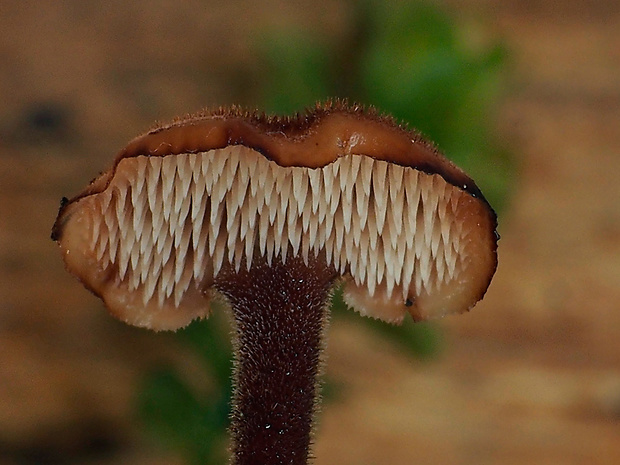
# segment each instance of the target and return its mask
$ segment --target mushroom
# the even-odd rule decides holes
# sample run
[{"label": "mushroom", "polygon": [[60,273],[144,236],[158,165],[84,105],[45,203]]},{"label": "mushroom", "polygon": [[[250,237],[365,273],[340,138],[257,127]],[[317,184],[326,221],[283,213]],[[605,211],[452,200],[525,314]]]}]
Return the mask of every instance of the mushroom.
[{"label": "mushroom", "polygon": [[245,112],[236,107],[188,116],[156,128],[130,142],[117,156],[111,169],[98,176],[81,194],[62,204],[51,235],[60,246],[67,269],[104,302],[112,314],[130,324],[157,330],[174,330],[209,314],[209,300],[222,298],[232,309],[236,338],[233,406],[231,420],[233,464],[307,464],[318,395],[318,382],[329,298],[336,284],[342,284],[345,301],[362,314],[397,324],[408,314],[418,321],[466,311],[483,297],[497,266],[496,216],[474,182],[421,137],[373,111],[332,101],[296,117],[280,118]]}]

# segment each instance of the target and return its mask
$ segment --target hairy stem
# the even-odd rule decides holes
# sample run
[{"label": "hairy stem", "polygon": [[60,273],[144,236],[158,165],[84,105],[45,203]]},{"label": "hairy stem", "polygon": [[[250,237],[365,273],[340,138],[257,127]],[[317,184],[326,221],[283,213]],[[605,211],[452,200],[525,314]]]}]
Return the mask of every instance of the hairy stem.
[{"label": "hairy stem", "polygon": [[326,309],[335,272],[316,259],[310,259],[308,266],[301,259],[288,257],[285,265],[278,261],[270,265],[254,261],[249,272],[242,263],[239,273],[227,268],[218,275],[215,285],[219,291],[227,297],[232,307],[236,330],[234,390],[231,425],[233,464],[238,465],[305,465],[308,460],[314,415],[318,394],[318,382],[323,344],[323,332],[326,325]]}]

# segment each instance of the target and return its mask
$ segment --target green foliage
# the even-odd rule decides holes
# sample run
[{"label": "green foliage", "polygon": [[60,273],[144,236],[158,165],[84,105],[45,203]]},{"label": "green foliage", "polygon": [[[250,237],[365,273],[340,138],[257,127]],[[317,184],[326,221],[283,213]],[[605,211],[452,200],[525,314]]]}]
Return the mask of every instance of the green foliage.
[{"label": "green foliage", "polygon": [[[258,47],[264,68],[258,74],[259,84],[255,98],[268,113],[292,114],[329,97],[338,97],[375,106],[414,127],[438,144],[439,148],[473,176],[495,209],[501,209],[507,201],[513,164],[506,151],[498,148],[491,125],[493,106],[500,92],[506,53],[501,46],[495,45],[483,50],[470,50],[462,45],[451,18],[435,6],[418,2],[382,2],[378,0],[367,0],[357,4],[350,32],[338,43],[303,32],[282,31],[262,38]],[[190,463],[224,463],[229,406],[231,366],[230,335],[220,311],[214,311],[210,321],[195,323],[178,335],[200,356],[214,383],[209,393],[198,393],[174,368],[159,370],[146,379],[139,397],[139,409],[142,419],[163,443],[182,452]],[[414,324],[408,321],[398,327],[355,315],[342,301],[341,295],[337,293],[333,303],[334,315],[339,318],[353,317],[413,356],[429,358],[436,354],[441,344],[441,335],[436,324]],[[332,391],[327,384],[326,397]]]},{"label": "green foliage", "polygon": [[226,431],[228,423],[228,406],[229,400],[225,389],[199,398],[173,369],[162,369],[150,374],[144,381],[144,386],[140,393],[139,406],[140,416],[153,434],[167,447],[180,451],[189,464],[213,463],[217,457],[222,463],[225,457]]},{"label": "green foliage", "polygon": [[265,58],[261,84],[263,105],[268,112],[288,114],[300,111],[330,96],[371,105],[415,128],[438,145],[441,150],[476,179],[491,204],[500,211],[508,198],[513,164],[507,152],[498,147],[491,124],[494,107],[500,93],[507,53],[501,45],[496,44],[482,50],[471,50],[461,43],[451,18],[435,6],[419,2],[384,2],[368,0],[360,3],[349,35],[338,45],[301,33],[275,33],[262,42],[262,54]]},{"label": "green foliage", "polygon": [[264,57],[264,67],[260,76],[259,94],[258,99],[264,102],[262,106],[267,113],[280,114],[292,114],[307,107],[333,93],[333,89],[328,77],[330,70],[327,49],[323,44],[310,41],[303,35],[298,32],[290,31],[281,31],[265,37],[260,45],[262,49],[260,54]]},{"label": "green foliage", "polygon": [[461,45],[448,17],[435,8],[420,3],[398,3],[398,8],[383,8],[374,16],[373,37],[360,61],[360,74],[366,101],[409,123],[438,144],[442,151],[458,164],[466,168],[480,184],[492,204],[498,208],[506,199],[511,164],[507,154],[498,149],[488,121],[499,92],[506,52],[499,44],[479,52],[470,51]]},{"label": "green foliage", "polygon": [[226,451],[228,419],[230,410],[231,386],[231,337],[223,309],[216,308],[209,320],[195,322],[185,329],[177,333],[180,342],[187,345],[200,359],[212,382],[211,389],[205,392],[195,389],[189,381],[176,369],[172,367],[160,368],[149,374],[143,382],[137,400],[139,416],[150,431],[164,446],[179,451],[186,459],[188,464],[202,465],[206,463],[225,463],[227,455]]}]

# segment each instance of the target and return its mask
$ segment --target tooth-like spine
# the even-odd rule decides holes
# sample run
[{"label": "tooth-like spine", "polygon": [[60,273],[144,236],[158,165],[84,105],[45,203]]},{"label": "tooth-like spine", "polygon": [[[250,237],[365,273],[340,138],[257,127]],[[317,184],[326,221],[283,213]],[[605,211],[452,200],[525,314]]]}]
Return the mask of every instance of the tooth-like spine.
[{"label": "tooth-like spine", "polygon": [[445,265],[443,248],[443,243],[440,243],[438,254],[435,261],[436,275],[436,288],[439,289],[444,281],[445,270],[446,266]]},{"label": "tooth-like spine", "polygon": [[306,233],[308,238],[308,247],[313,249],[317,254],[319,250],[318,245],[319,241],[319,237],[318,233],[319,227],[318,220],[317,222],[315,216],[312,221],[309,222],[308,229]]},{"label": "tooth-like spine", "polygon": [[313,245],[313,249],[316,257],[318,256],[321,250],[324,248],[327,237],[326,226],[324,222],[320,222],[316,222],[317,231],[316,235],[316,239]]},{"label": "tooth-like spine", "polygon": [[374,211],[375,213],[376,227],[378,234],[382,235],[385,221],[387,208],[388,194],[386,187],[387,183],[387,163],[383,161],[377,161],[374,166],[372,179],[373,195],[375,203],[375,207]]},{"label": "tooth-like spine", "polygon": [[239,239],[238,236],[240,224],[239,217],[235,216],[233,221],[227,229],[226,237],[227,241],[228,257],[228,262],[232,264],[235,258],[236,244]]},{"label": "tooth-like spine", "polygon": [[169,262],[175,260],[171,253],[173,248],[174,238],[167,234],[163,241],[163,245],[161,250],[161,254],[163,258],[164,262],[163,261],[163,266],[167,265]]},{"label": "tooth-like spine", "polygon": [[238,188],[239,181],[237,179],[232,186],[231,191],[227,192],[223,200],[225,204],[226,208],[226,229],[230,230],[232,223],[237,220],[237,211],[239,207],[239,202],[235,195]]},{"label": "tooth-like spine", "polygon": [[177,231],[178,236],[175,236],[175,282],[179,282],[186,268],[191,268],[184,263],[190,249],[191,235],[192,228],[190,223],[183,223],[184,227]]},{"label": "tooth-like spine", "polygon": [[409,297],[409,291],[411,283],[412,278],[414,274],[415,267],[416,261],[415,252],[411,249],[407,249],[403,262],[402,277],[402,291],[403,289],[402,298],[406,301]]},{"label": "tooth-like spine", "polygon": [[307,169],[301,168],[292,168],[292,180],[293,194],[292,198],[294,198],[297,205],[297,215],[301,216],[306,202],[306,198],[308,193],[308,184]]},{"label": "tooth-like spine", "polygon": [[[325,194],[325,198],[330,199],[334,193],[333,188],[333,181],[334,183],[333,174],[333,169],[326,169],[331,165],[327,165],[329,166],[321,170],[322,178],[323,190]],[[331,205],[331,200],[330,203]]]},{"label": "tooth-like spine", "polygon": [[309,179],[309,182],[312,200],[312,212],[315,216],[318,211],[320,202],[323,197],[322,187],[323,183],[322,180],[321,169],[308,169],[307,171]]},{"label": "tooth-like spine", "polygon": [[376,208],[375,203],[368,203],[368,220],[366,224],[369,239],[371,248],[374,250],[376,249],[378,240],[379,234],[376,223],[376,216],[374,212]]},{"label": "tooth-like spine", "polygon": [[324,223],[328,216],[329,198],[332,192],[327,191],[324,181],[324,177],[321,177],[322,192],[318,199],[318,203],[316,211],[316,221],[320,224]]},{"label": "tooth-like spine", "polygon": [[257,199],[248,192],[248,196],[246,197],[245,202],[241,209],[241,227],[240,236],[242,240],[249,235],[253,235],[256,226],[257,218],[257,213],[259,208],[258,204]]},{"label": "tooth-like spine", "polygon": [[147,188],[148,204],[151,215],[152,229],[152,244],[155,245],[160,241],[160,236],[165,223],[163,211],[163,199],[161,189],[162,181],[161,177],[162,171],[162,162],[161,157],[149,157],[149,165],[147,179]]},{"label": "tooth-like spine", "polygon": [[172,201],[174,194],[174,181],[176,177],[176,170],[175,155],[169,155],[164,157],[163,156],[161,173],[162,195],[163,202],[162,203],[162,208],[165,222],[169,222],[170,214],[174,206],[174,202]]},{"label": "tooth-like spine", "polygon": [[168,286],[169,281],[172,280],[172,271],[171,269],[173,265],[168,262],[164,263],[163,264],[158,284],[157,293],[159,305],[161,307],[163,306],[166,298],[166,293]]},{"label": "tooth-like spine", "polygon": [[232,183],[239,177],[237,176],[238,172],[240,163],[240,158],[238,152],[234,150],[228,152],[228,156],[226,158],[226,173],[223,177],[223,181],[227,182],[227,190],[230,190]]},{"label": "tooth-like spine", "polygon": [[155,290],[157,286],[157,281],[154,277],[150,277],[144,284],[143,291],[143,296],[142,301],[144,306],[146,306],[152,298],[154,294]]},{"label": "tooth-like spine", "polygon": [[192,236],[192,245],[195,251],[197,249],[200,243],[206,240],[204,228],[207,207],[208,197],[204,180],[204,175],[200,172],[194,170],[194,178],[193,187],[191,195],[192,204],[191,215],[191,219],[193,227]]},{"label": "tooth-like spine", "polygon": [[429,289],[431,270],[431,258],[430,253],[427,251],[420,256],[420,262],[419,273],[422,279],[422,285],[425,289]]},{"label": "tooth-like spine", "polygon": [[446,264],[447,264],[449,276],[451,280],[455,278],[456,274],[457,253],[454,249],[452,244],[447,245],[444,250]]},{"label": "tooth-like spine", "polygon": [[143,156],[136,159],[136,176],[130,180],[129,187],[131,190],[131,204],[133,208],[132,217],[133,231],[140,231],[142,228],[147,209],[147,197],[144,191],[146,167],[146,161]]},{"label": "tooth-like spine", "polygon": [[402,262],[397,258],[395,249],[391,247],[391,243],[384,237],[383,246],[386,268],[386,283],[388,286],[388,293],[391,297],[392,289],[400,280],[402,271]]},{"label": "tooth-like spine", "polygon": [[199,241],[197,246],[194,249],[193,272],[194,281],[198,282],[203,279],[205,268],[205,259],[207,248],[207,241],[206,236],[203,240]]},{"label": "tooth-like spine", "polygon": [[421,192],[422,198],[424,219],[423,224],[426,246],[431,247],[432,243],[433,227],[436,212],[437,202],[437,197],[432,193],[433,185],[433,177],[426,176],[424,184]]},{"label": "tooth-like spine", "polygon": [[373,158],[363,156],[361,162],[360,167],[361,183],[357,183],[363,188],[365,196],[368,197],[370,196],[372,182],[372,178],[374,167],[375,161]]},{"label": "tooth-like spine", "polygon": [[[279,203],[279,210],[284,214],[287,210],[287,209],[292,211],[291,207],[292,201],[291,191],[292,189],[292,175],[288,172],[283,175],[277,178],[275,189],[278,195]],[[291,212],[292,215],[296,212]]]},{"label": "tooth-like spine", "polygon": [[151,219],[151,213],[147,210],[145,213],[145,218],[142,229],[140,232],[140,236],[136,238],[140,245],[139,252],[141,256],[145,256],[147,252],[153,249],[153,223]]},{"label": "tooth-like spine", "polygon": [[355,156],[351,155],[347,157],[348,159],[349,167],[349,171],[346,183],[349,187],[353,186],[358,176],[361,164],[362,156]]},{"label": "tooth-like spine", "polygon": [[277,210],[273,225],[273,239],[275,250],[276,257],[281,251],[284,246],[286,246],[286,241],[284,237],[284,231],[286,224],[287,220],[286,215],[286,204],[284,204],[284,210],[280,209]]},{"label": "tooth-like spine", "polygon": [[359,167],[358,163],[357,169],[353,167],[354,161],[352,160],[356,160],[360,157],[353,156],[349,156],[347,162],[349,166],[349,169],[341,169],[341,173],[342,179],[340,184],[341,188],[341,196],[342,198],[341,203],[343,223],[344,229],[346,234],[349,235],[351,231],[352,222],[353,200],[353,188]]},{"label": "tooth-like spine", "polygon": [[420,260],[422,256],[426,253],[426,247],[424,237],[424,227],[420,224],[416,229],[414,225],[413,232],[415,252],[417,259]]},{"label": "tooth-like spine", "polygon": [[214,204],[212,201],[210,208],[210,220],[208,230],[208,235],[209,255],[213,256],[218,244],[217,241],[220,235],[221,223],[222,218],[224,210],[224,204]]},{"label": "tooth-like spine", "polygon": [[148,245],[143,252],[143,241],[141,237],[139,253],[140,253],[140,281],[145,284],[148,278],[149,280],[149,274],[153,268],[153,262],[155,259],[155,254],[152,245]]},{"label": "tooth-like spine", "polygon": [[151,271],[150,269],[149,275],[157,281],[160,277],[162,268],[165,263],[163,253],[158,253],[155,249],[153,252],[153,257],[151,262],[152,266]]},{"label": "tooth-like spine", "polygon": [[264,172],[264,175],[262,187],[264,199],[265,204],[270,206],[276,204],[275,200],[272,200],[272,195],[277,198],[277,194],[274,195],[275,188],[274,188],[277,181],[277,175],[276,168],[273,163],[267,163],[267,167]]},{"label": "tooth-like spine", "polygon": [[418,214],[421,207],[419,196],[419,191],[417,187],[417,172],[410,169],[405,173],[404,194],[406,206],[404,210],[403,221],[406,244],[408,248],[414,247],[414,239],[416,236],[418,221]]},{"label": "tooth-like spine", "polygon": [[274,252],[275,245],[274,241],[268,240],[266,246],[266,254],[265,254],[267,261],[267,262],[270,267],[274,258],[275,252],[275,250]]},{"label": "tooth-like spine", "polygon": [[344,242],[345,231],[343,217],[343,213],[342,209],[335,211],[333,222],[334,224],[333,230],[335,232],[331,235],[335,235],[335,241],[334,246],[337,251],[342,250]]},{"label": "tooth-like spine", "polygon": [[388,208],[387,218],[392,246],[396,247],[398,240],[402,233],[402,224],[404,200],[404,194],[402,186],[405,170],[403,167],[395,164],[390,164],[388,170],[388,181],[390,208]]},{"label": "tooth-like spine", "polygon": [[388,183],[390,196],[390,200],[394,202],[396,198],[401,197],[403,180],[406,169],[402,166],[393,163],[388,164]]},{"label": "tooth-like spine", "polygon": [[377,262],[375,254],[368,254],[365,268],[367,277],[366,281],[370,297],[374,296],[375,291],[377,284],[377,275],[376,277],[377,269]]},{"label": "tooth-like spine", "polygon": [[239,239],[236,240],[234,247],[233,255],[234,259],[229,263],[234,264],[236,274],[240,271],[242,259],[243,259],[244,243]]},{"label": "tooth-like spine", "polygon": [[[208,154],[205,160],[203,158],[202,171],[206,176],[206,182],[210,180],[213,184],[221,182],[222,175],[227,165],[228,155],[226,150],[216,150]],[[208,188],[209,192],[212,189]]]},{"label": "tooth-like spine", "polygon": [[110,252],[106,255],[109,257],[109,262],[113,264],[115,263],[118,246],[118,241],[119,233],[116,219],[113,211],[115,202],[113,198],[110,203],[110,207],[106,211],[104,215],[104,222],[106,225],[108,232],[108,241],[107,250]]},{"label": "tooth-like spine", "polygon": [[385,271],[385,262],[383,249],[383,245],[380,241],[379,243],[375,254],[376,258],[376,263],[377,275],[376,279],[378,285],[383,282]]},{"label": "tooth-like spine", "polygon": [[180,202],[178,209],[179,210],[175,209],[175,213],[176,219],[174,228],[172,228],[175,240],[175,248],[178,248],[180,241],[183,236],[183,233],[186,228],[186,223],[191,223],[188,219],[189,212],[191,205],[191,197],[188,195],[184,195],[182,202]]},{"label": "tooth-like spine", "polygon": [[361,249],[357,249],[357,262],[356,267],[357,271],[354,276],[356,279],[356,284],[361,285],[365,282],[366,278],[367,266],[367,255],[366,251]]},{"label": "tooth-like spine", "polygon": [[339,207],[341,203],[341,192],[334,190],[329,191],[328,201],[329,199],[329,207],[327,211],[327,216],[334,216]]},{"label": "tooth-like spine", "polygon": [[253,230],[251,233],[246,235],[244,243],[245,243],[245,248],[246,268],[249,271],[251,267],[254,251],[254,244],[256,236]]},{"label": "tooth-like spine", "polygon": [[268,241],[270,231],[269,226],[270,225],[269,220],[268,210],[266,205],[264,205],[260,214],[258,223],[259,227],[258,232],[258,243],[260,252],[263,256],[267,255],[266,248]]},{"label": "tooth-like spine", "polygon": [[353,239],[350,233],[348,234],[345,232],[343,239],[343,243],[341,247],[341,254],[343,257],[343,262],[347,264],[354,260],[353,255],[355,256]]},{"label": "tooth-like spine", "polygon": [[287,225],[289,242],[292,248],[293,256],[297,256],[301,245],[302,230],[301,221],[295,221]]},{"label": "tooth-like spine", "polygon": [[140,265],[140,244],[137,240],[133,246],[130,253],[130,263],[132,271],[131,279],[130,284],[130,288],[133,290],[137,289],[141,283],[141,276],[139,267]]},{"label": "tooth-like spine", "polygon": [[286,260],[289,248],[289,245],[287,241],[283,241],[281,246],[280,253],[280,258],[282,262],[285,266],[286,263]]},{"label": "tooth-like spine", "polygon": [[176,285],[174,289],[174,301],[175,307],[179,307],[183,296],[189,287],[192,277],[190,267],[186,267],[182,275],[177,281]]},{"label": "tooth-like spine", "polygon": [[337,268],[338,265],[336,257],[337,253],[334,253],[334,239],[335,241],[333,234],[326,237],[324,246],[326,259],[328,266],[333,266]]},{"label": "tooth-like spine", "polygon": [[441,242],[441,231],[440,220],[436,215],[432,224],[431,243],[431,257],[435,260],[439,260],[439,246]]},{"label": "tooth-like spine", "polygon": [[226,238],[222,235],[216,238],[217,244],[213,253],[212,252],[213,262],[213,277],[216,277],[223,264],[224,256],[225,252]]},{"label": "tooth-like spine", "polygon": [[255,164],[255,157],[247,158],[241,159],[242,154],[238,154],[236,158],[238,159],[238,163],[236,171],[234,178],[238,180],[242,186],[249,187],[250,172],[251,168],[249,166]]},{"label": "tooth-like spine", "polygon": [[249,191],[251,192],[252,196],[256,197],[261,190],[261,183],[263,179],[262,174],[264,171],[263,165],[267,165],[262,157],[252,157],[252,160],[248,161]]},{"label": "tooth-like spine", "polygon": [[308,266],[309,261],[309,257],[310,245],[308,242],[308,240],[307,236],[303,235],[302,234],[301,255],[305,265]]},{"label": "tooth-like spine", "polygon": [[302,212],[301,213],[301,219],[302,229],[304,233],[307,233],[310,228],[310,223],[315,223],[316,221],[312,212],[312,208],[311,203],[312,202],[308,201],[304,203]]},{"label": "tooth-like spine", "polygon": [[182,205],[189,196],[189,191],[192,181],[192,175],[190,171],[189,160],[188,154],[176,155],[176,172],[174,192],[175,192],[174,207],[176,211],[180,211]]}]

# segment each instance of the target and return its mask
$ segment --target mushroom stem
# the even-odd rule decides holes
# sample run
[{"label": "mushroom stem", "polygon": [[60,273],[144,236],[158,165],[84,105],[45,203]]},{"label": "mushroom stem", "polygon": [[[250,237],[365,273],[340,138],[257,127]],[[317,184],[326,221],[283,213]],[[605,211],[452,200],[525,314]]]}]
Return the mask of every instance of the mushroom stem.
[{"label": "mushroom stem", "polygon": [[276,259],[270,266],[263,260],[253,260],[249,271],[243,262],[237,273],[231,265],[222,269],[215,280],[215,287],[230,301],[236,326],[235,363],[233,405],[231,417],[232,463],[236,465],[263,464],[303,465],[307,463],[314,416],[319,394],[318,382],[323,344],[323,333],[327,323],[326,309],[336,272],[319,259],[311,258],[306,265],[302,258],[289,256],[284,264]]}]

